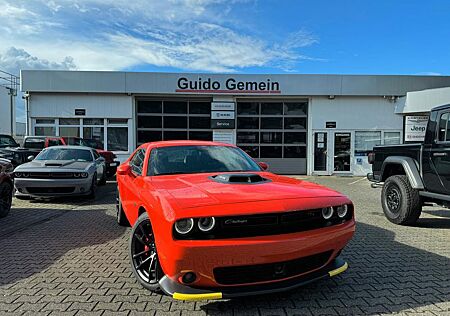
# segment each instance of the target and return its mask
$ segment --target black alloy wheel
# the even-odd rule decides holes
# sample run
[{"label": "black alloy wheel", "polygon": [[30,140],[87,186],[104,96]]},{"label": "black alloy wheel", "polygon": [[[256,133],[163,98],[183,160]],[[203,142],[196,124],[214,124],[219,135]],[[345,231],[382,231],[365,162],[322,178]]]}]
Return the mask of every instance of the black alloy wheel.
[{"label": "black alloy wheel", "polygon": [[153,291],[160,291],[159,281],[162,277],[163,273],[159,263],[155,240],[151,224],[149,219],[147,213],[143,213],[139,217],[132,229],[130,241],[130,256],[133,273],[136,277],[141,285],[147,289]]},{"label": "black alloy wheel", "polygon": [[412,187],[406,175],[395,175],[387,178],[382,188],[381,200],[384,213],[388,220],[395,224],[404,225],[412,225],[419,219],[422,209],[422,201],[418,191]]},{"label": "black alloy wheel", "polygon": [[10,211],[12,203],[12,195],[13,189],[11,184],[7,182],[4,182],[0,184],[0,218],[7,216]]}]

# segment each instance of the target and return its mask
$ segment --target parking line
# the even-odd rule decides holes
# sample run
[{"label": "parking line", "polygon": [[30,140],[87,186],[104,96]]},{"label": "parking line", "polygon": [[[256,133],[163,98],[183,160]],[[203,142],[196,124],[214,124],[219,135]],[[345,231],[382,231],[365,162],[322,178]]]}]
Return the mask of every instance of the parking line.
[{"label": "parking line", "polygon": [[361,181],[366,179],[367,178],[363,177],[362,178],[357,180],[350,183],[348,184],[351,185],[355,184]]}]

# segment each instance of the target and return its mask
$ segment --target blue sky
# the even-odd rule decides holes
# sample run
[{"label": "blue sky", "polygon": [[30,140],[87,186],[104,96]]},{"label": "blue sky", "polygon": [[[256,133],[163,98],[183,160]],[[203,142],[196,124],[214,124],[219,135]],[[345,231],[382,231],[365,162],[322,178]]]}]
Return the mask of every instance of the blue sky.
[{"label": "blue sky", "polygon": [[450,75],[450,0],[377,0],[306,1],[244,0],[178,0],[156,1],[134,0],[0,0],[0,69],[15,73],[22,69],[117,70],[148,71],[244,73],[308,73]]}]

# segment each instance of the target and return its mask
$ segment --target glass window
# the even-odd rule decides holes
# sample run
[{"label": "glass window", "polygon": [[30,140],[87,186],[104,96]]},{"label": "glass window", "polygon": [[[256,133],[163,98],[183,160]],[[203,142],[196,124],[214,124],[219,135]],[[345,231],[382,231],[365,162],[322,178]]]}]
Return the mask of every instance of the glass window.
[{"label": "glass window", "polygon": [[304,132],[285,132],[284,135],[284,143],[287,144],[306,144],[306,133]]},{"label": "glass window", "polygon": [[66,137],[80,137],[80,128],[78,127],[60,127],[59,130],[59,136]]},{"label": "glass window", "polygon": [[282,115],[283,113],[283,104],[281,103],[261,103],[261,114],[264,115]]},{"label": "glass window", "polygon": [[395,145],[400,144],[400,132],[384,132],[384,144],[387,145]]},{"label": "glass window", "polygon": [[289,117],[284,119],[284,128],[287,129],[306,129],[306,118],[289,118]]},{"label": "glass window", "polygon": [[108,119],[108,124],[115,125],[127,125],[128,123],[128,119]]},{"label": "glass window", "polygon": [[35,135],[38,136],[55,136],[56,134],[56,128],[54,127],[46,127],[36,126],[35,129]]},{"label": "glass window", "polygon": [[238,117],[237,121],[237,125],[238,129],[259,129],[259,118],[257,117]]},{"label": "glass window", "polygon": [[141,128],[161,128],[162,126],[162,117],[160,116],[138,116],[138,127]]},{"label": "glass window", "polygon": [[37,119],[35,120],[36,124],[55,124],[55,120],[53,119]]},{"label": "glass window", "polygon": [[306,147],[304,146],[285,146],[284,149],[284,158],[306,158]]},{"label": "glass window", "polygon": [[189,102],[189,113],[192,114],[210,114],[211,110],[211,103],[209,102]]},{"label": "glass window", "polygon": [[272,118],[265,117],[261,118],[261,129],[282,129],[282,118]]},{"label": "glass window", "polygon": [[128,128],[126,127],[108,127],[107,130],[107,149],[111,151],[128,151]]},{"label": "glass window", "polygon": [[104,123],[104,119],[96,118],[86,118],[88,119],[83,119],[83,124],[86,125],[103,125]]},{"label": "glass window", "polygon": [[162,132],[160,131],[138,131],[138,136],[137,134],[138,139],[137,140],[140,144],[148,142],[161,141],[162,139]]},{"label": "glass window", "polygon": [[149,173],[152,175],[160,175],[182,173],[198,173],[244,171],[261,171],[261,169],[255,161],[243,153],[239,148],[222,146],[171,146],[167,147],[153,148],[150,158],[150,167]]},{"label": "glass window", "polygon": [[187,132],[185,131],[164,131],[163,138],[165,140],[186,140],[187,138]]},{"label": "glass window", "polygon": [[90,150],[83,149],[65,148],[50,148],[45,149],[34,159],[39,160],[70,160],[89,161],[93,161],[93,157]]},{"label": "glass window", "polygon": [[45,147],[45,138],[31,137],[27,137],[24,142],[24,146],[25,148],[42,149]]},{"label": "glass window", "polygon": [[[103,149],[104,137],[104,129],[103,125],[102,127],[98,126],[100,127],[83,127],[83,138],[86,139],[96,140],[102,143],[101,149],[102,147]],[[94,148],[98,148],[100,147],[96,147]]]},{"label": "glass window", "polygon": [[59,125],[78,125],[80,124],[80,120],[78,119],[74,119],[68,118],[70,119],[64,118],[60,118],[59,121]]},{"label": "glass window", "polygon": [[258,158],[259,156],[259,146],[238,146],[250,156],[254,158]]},{"label": "glass window", "polygon": [[187,117],[183,116],[166,116],[163,118],[164,122],[164,128],[187,128]]},{"label": "glass window", "polygon": [[133,173],[134,173],[137,175],[142,175],[142,171],[145,158],[145,152],[143,149],[139,149],[141,150],[138,150],[130,161],[130,165]]},{"label": "glass window", "polygon": [[257,132],[238,132],[237,135],[237,143],[259,143],[259,133]]},{"label": "glass window", "polygon": [[287,115],[306,115],[307,113],[307,107],[308,103],[306,102],[295,102],[289,103],[291,102],[287,103],[284,103],[284,114]]},{"label": "glass window", "polygon": [[138,101],[137,112],[140,113],[162,113],[162,101]]},{"label": "glass window", "polygon": [[183,114],[187,114],[187,102],[185,101],[164,101],[163,107],[164,111],[164,113]]},{"label": "glass window", "polygon": [[260,157],[263,158],[282,158],[282,146],[261,146],[260,149]]},{"label": "glass window", "polygon": [[444,141],[446,138],[446,133],[448,117],[449,113],[445,113],[441,115],[439,123],[439,131],[438,140],[440,141]]},{"label": "glass window", "polygon": [[54,146],[58,146],[63,145],[62,141],[59,139],[49,139],[48,142],[48,147]]},{"label": "glass window", "polygon": [[241,102],[237,103],[237,113],[240,115],[258,115],[259,113],[259,103],[251,102]]},{"label": "glass window", "polygon": [[381,131],[356,131],[355,134],[355,155],[360,155],[358,156],[366,155],[372,151],[374,146],[381,145]]},{"label": "glass window", "polygon": [[282,143],[282,132],[261,132],[261,143]]},{"label": "glass window", "polygon": [[213,135],[212,131],[190,131],[189,134],[189,139],[192,140],[198,140],[207,141],[211,141],[213,137]]},{"label": "glass window", "polygon": [[189,128],[192,129],[211,129],[211,122],[210,117],[190,117],[189,120]]}]

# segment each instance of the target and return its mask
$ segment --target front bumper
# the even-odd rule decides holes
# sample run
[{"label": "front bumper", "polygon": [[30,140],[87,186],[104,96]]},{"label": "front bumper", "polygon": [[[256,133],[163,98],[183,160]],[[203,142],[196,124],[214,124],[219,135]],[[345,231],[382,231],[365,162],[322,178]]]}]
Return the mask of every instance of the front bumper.
[{"label": "front bumper", "polygon": [[262,285],[257,285],[241,286],[217,288],[210,288],[206,289],[190,287],[176,282],[165,276],[160,280],[159,284],[163,292],[171,296],[175,299],[182,300],[222,299],[228,299],[247,296],[267,294],[291,290],[309,283],[324,279],[330,278],[343,272],[348,268],[348,263],[338,257],[323,268],[314,272],[294,278]]},{"label": "front bumper", "polygon": [[14,185],[17,191],[15,195],[22,196],[51,197],[73,195],[84,195],[89,194],[92,183],[92,176],[80,179],[41,179],[19,178],[15,178]]}]

